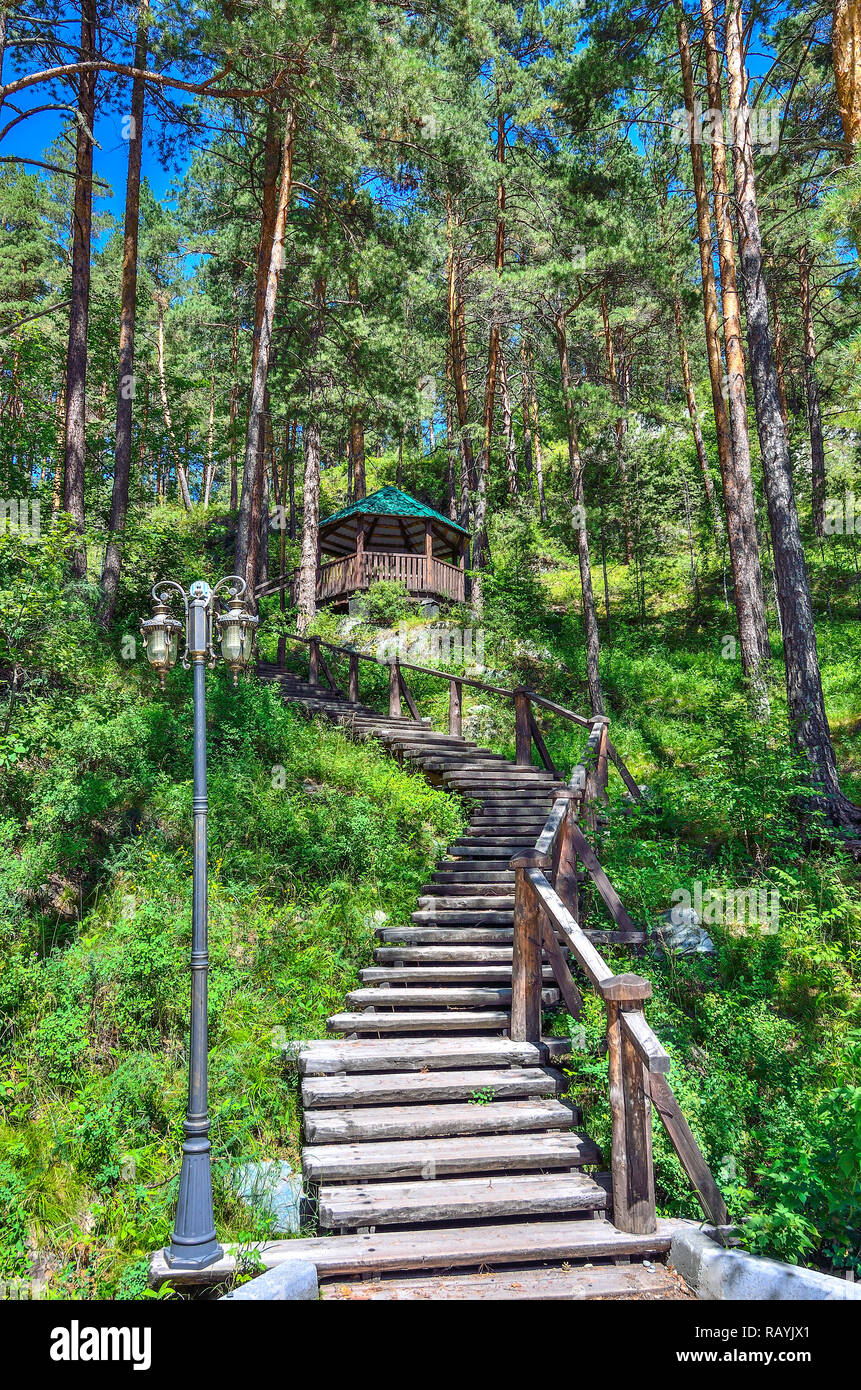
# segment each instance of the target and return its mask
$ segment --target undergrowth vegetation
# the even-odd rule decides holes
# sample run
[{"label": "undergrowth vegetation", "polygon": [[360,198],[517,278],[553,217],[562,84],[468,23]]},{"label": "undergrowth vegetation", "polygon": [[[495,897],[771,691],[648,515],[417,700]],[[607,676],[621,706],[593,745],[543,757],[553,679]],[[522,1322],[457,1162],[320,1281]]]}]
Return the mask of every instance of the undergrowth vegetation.
[{"label": "undergrowth vegetation", "polygon": [[[177,669],[162,696],[131,642],[156,575],[213,578],[224,566],[219,532],[159,514],[136,534],[121,611],[111,634],[99,632],[92,588],[65,581],[63,528],[50,529],[38,544],[0,536],[0,655],[7,702],[0,719],[2,863],[0,867],[0,1030],[0,1280],[42,1271],[49,1297],[143,1297],[146,1253],[166,1243],[176,1195],[185,1095],[191,886],[191,678]],[[687,623],[665,612],[645,620],[625,606],[625,574],[610,571],[619,609],[604,644],[604,673],[616,743],[649,793],[646,809],[633,808],[615,777],[600,855],[630,914],[653,927],[681,890],[779,893],[779,920],[766,931],[727,917],[705,924],[716,948],[713,956],[608,953],[615,970],[638,969],[654,984],[649,1018],[672,1057],[671,1083],[751,1249],[861,1274],[861,1023],[857,1004],[861,910],[857,867],[826,831],[802,833],[797,813],[798,770],[790,754],[776,671],[770,723],[751,722],[737,664],[720,655],[727,621],[718,588]],[[302,717],[256,679],[233,686],[215,671],[209,681],[211,1106],[218,1233],[249,1245],[267,1233],[267,1219],[236,1195],[237,1165],[258,1157],[298,1160],[297,1078],[282,1052],[287,1040],[317,1035],[370,959],[375,925],[406,921],[435,860],[463,825],[463,807],[377,750]],[[496,526],[482,629],[483,678],[506,685],[522,680],[570,708],[586,707],[575,563],[563,544],[509,515]],[[823,674],[846,791],[859,794],[858,673],[861,655],[857,621],[836,611],[823,631]],[[601,1008],[586,988],[586,1014],[579,1024],[558,1013],[549,1026],[572,1035],[571,1092],[598,1142],[609,1143]],[[374,651],[384,621],[419,639],[428,625],[404,615],[403,595],[383,592],[351,628],[349,640]],[[661,1130],[655,1132],[660,1210],[697,1216],[697,1205]],[[496,749],[514,752],[507,702],[473,691],[465,716]],[[552,755],[565,774],[580,755],[582,733],[549,715],[541,720]],[[422,712],[445,724],[448,682],[406,673]],[[362,698],[383,707],[387,672],[362,662]],[[442,616],[450,628],[476,622],[464,608]],[[260,651],[273,656],[277,625],[264,625]],[[319,631],[335,638],[344,622],[324,613]],[[603,909],[587,894],[585,917],[598,925]]]}]

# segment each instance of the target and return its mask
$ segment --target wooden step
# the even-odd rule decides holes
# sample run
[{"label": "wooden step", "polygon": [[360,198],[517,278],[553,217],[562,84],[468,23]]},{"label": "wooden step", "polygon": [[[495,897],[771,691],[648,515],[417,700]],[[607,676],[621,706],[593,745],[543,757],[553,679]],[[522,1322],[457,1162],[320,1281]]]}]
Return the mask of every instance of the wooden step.
[{"label": "wooden step", "polygon": [[349,1073],[321,1076],[306,1076],[302,1082],[303,1103],[306,1109],[352,1107],[364,1105],[413,1105],[446,1101],[467,1101],[482,1105],[494,1103],[496,1099],[528,1098],[562,1094],[568,1087],[567,1079],[554,1068],[534,1067],[501,1067],[497,1069],[439,1070],[425,1072]]},{"label": "wooden step", "polygon": [[326,1021],[327,1030],[339,1033],[405,1033],[470,1032],[485,1030],[507,1031],[510,1021],[510,1012],[493,1010],[489,1009],[409,1010],[382,1012],[365,1011],[355,1012],[344,1012],[332,1015]]},{"label": "wooden step", "polygon": [[[455,884],[461,882],[468,884],[513,884],[515,880],[514,871],[510,869],[510,858],[503,858],[496,861],[487,861],[472,865],[466,861],[444,860],[440,861],[432,879],[432,884]],[[429,892],[431,884],[424,890]]]},{"label": "wooden step", "polygon": [[581,1173],[554,1173],[458,1178],[412,1182],[321,1186],[319,1193],[319,1219],[321,1227],[333,1230],[361,1226],[399,1225],[411,1222],[442,1222],[528,1215],[532,1217],[605,1210],[608,1204],[609,1175],[599,1174],[597,1179]]},{"label": "wooden step", "polygon": [[570,1130],[578,1121],[578,1111],[568,1103],[553,1099],[497,1101],[482,1105],[474,1103],[426,1104],[415,1106],[369,1106],[346,1109],[319,1109],[306,1111],[303,1122],[305,1138],[309,1144],[406,1140],[486,1134],[513,1133],[553,1130]]},{"label": "wooden step", "polygon": [[511,873],[509,882],[484,882],[467,879],[453,880],[446,882],[433,882],[425,886],[418,903],[426,903],[430,898],[445,899],[467,897],[471,895],[479,895],[484,899],[513,898],[514,874]]},{"label": "wooden step", "polygon": [[493,928],[477,927],[448,928],[440,927],[388,927],[375,929],[377,936],[382,940],[388,942],[402,942],[407,945],[430,944],[511,944],[513,940],[513,929],[500,927]]},{"label": "wooden step", "polygon": [[308,1182],[332,1182],[342,1180],[437,1178],[445,1174],[564,1169],[600,1163],[600,1151],[590,1139],[573,1131],[487,1135],[443,1139],[392,1141],[385,1143],[332,1144],[304,1148],[302,1154],[303,1173]]},{"label": "wooden step", "polygon": [[[440,965],[436,964],[422,965],[410,963],[403,965],[382,965],[365,968],[359,973],[363,985],[385,984],[402,985],[443,985],[474,984],[511,985],[512,964],[481,963]],[[543,980],[552,987],[555,978],[550,967],[544,967]]]},{"label": "wooden step", "polygon": [[[415,988],[361,987],[348,993],[345,1002],[351,1008],[400,1009],[447,1008],[458,1009],[507,1008],[510,1004],[512,990],[500,987],[490,988],[466,987],[436,988],[417,986]],[[557,1002],[558,994],[554,989],[544,989],[542,993],[542,1001],[546,1006]]]},{"label": "wooden step", "polygon": [[[264,1243],[258,1255],[267,1270],[289,1261],[313,1262],[322,1280],[339,1276],[453,1269],[481,1270],[488,1267],[538,1264],[627,1257],[651,1259],[667,1252],[674,1234],[697,1229],[696,1222],[659,1218],[656,1232],[646,1236],[617,1231],[609,1221],[571,1217],[567,1219],[435,1227],[324,1237],[292,1238]],[[208,1284],[222,1281],[236,1266],[236,1251],[227,1250],[223,1259],[205,1269],[185,1271],[171,1270],[161,1250],[151,1258],[151,1283]]]},{"label": "wooden step", "polygon": [[513,856],[528,846],[534,845],[534,841],[528,840],[522,844],[510,841],[503,845],[494,843],[490,844],[485,842],[467,843],[460,841],[450,846],[447,852],[450,856],[456,856],[464,863],[468,861],[477,862],[484,860],[489,860],[496,863],[501,860],[508,864]]},{"label": "wooden step", "polygon": [[635,1300],[640,1301],[686,1300],[692,1297],[676,1275],[660,1264],[649,1267],[640,1264],[568,1265],[449,1275],[378,1278],[347,1282],[335,1280],[321,1285],[320,1296],[323,1301],[503,1301],[508,1300],[541,1301]]},{"label": "wooden step", "polygon": [[487,910],[492,911],[513,911],[515,899],[513,892],[484,895],[463,893],[457,895],[453,893],[424,895],[418,899],[419,911],[427,911],[435,913],[442,911],[447,913],[467,911],[472,912]]},{"label": "wooden step", "polygon": [[384,964],[411,963],[461,963],[512,964],[513,947],[501,946],[444,945],[440,946],[425,946],[403,947],[391,946],[375,948],[374,958]]},{"label": "wooden step", "polygon": [[296,1058],[300,1075],[317,1076],[345,1073],[412,1071],[537,1065],[543,1060],[544,1047],[532,1044],[491,1037],[468,1038],[347,1040],[328,1038],[287,1046]]},{"label": "wooden step", "polygon": [[506,926],[513,925],[514,909],[499,910],[487,908],[475,911],[451,909],[440,907],[435,910],[420,910],[411,914],[411,920],[416,926],[433,925],[458,927],[463,926]]}]

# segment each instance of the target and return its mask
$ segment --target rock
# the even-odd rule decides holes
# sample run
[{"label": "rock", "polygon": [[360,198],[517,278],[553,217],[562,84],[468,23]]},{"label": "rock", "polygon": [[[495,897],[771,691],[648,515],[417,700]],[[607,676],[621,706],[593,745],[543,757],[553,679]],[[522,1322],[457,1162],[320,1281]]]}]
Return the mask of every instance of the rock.
[{"label": "rock", "polygon": [[297,1234],[301,1229],[303,1209],[302,1176],[294,1173],[289,1163],[281,1160],[263,1160],[242,1164],[236,1173],[236,1192],[250,1206],[274,1217],[272,1229],[274,1234]]},{"label": "rock", "polygon": [[261,1301],[318,1300],[318,1282],[316,1266],[309,1262],[287,1260],[280,1264],[224,1295],[219,1301]]},{"label": "rock", "polygon": [[663,949],[680,955],[697,954],[716,954],[716,948],[708,933],[701,927],[698,913],[692,908],[676,906],[662,914],[654,935]]},{"label": "rock", "polygon": [[317,783],[310,779],[306,779],[303,783],[303,790],[307,795],[318,796],[324,794],[326,790],[325,785]]}]

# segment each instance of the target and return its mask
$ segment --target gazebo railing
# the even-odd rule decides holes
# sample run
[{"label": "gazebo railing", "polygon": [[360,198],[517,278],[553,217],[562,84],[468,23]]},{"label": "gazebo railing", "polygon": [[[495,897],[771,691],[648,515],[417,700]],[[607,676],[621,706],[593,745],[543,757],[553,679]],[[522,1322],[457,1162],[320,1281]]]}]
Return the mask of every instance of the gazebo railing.
[{"label": "gazebo railing", "polygon": [[[359,591],[380,580],[402,582],[411,593],[435,594],[463,602],[465,595],[464,572],[459,566],[438,558],[412,552],[382,552],[367,551],[320,563],[317,568],[316,599],[321,602]],[[268,595],[289,584],[292,602],[300,574],[297,568],[292,574],[261,587],[257,592],[258,597]]]}]

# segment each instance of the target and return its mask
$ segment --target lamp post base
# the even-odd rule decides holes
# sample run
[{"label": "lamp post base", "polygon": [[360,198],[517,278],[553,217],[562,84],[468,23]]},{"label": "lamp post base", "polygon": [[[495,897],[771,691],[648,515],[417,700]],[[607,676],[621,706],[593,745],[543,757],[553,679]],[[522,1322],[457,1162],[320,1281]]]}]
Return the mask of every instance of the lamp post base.
[{"label": "lamp post base", "polygon": [[173,1244],[168,1248],[164,1248],[163,1252],[166,1265],[171,1269],[180,1270],[202,1270],[219,1261],[224,1255],[223,1249],[214,1238],[213,1240],[201,1246],[197,1245],[184,1247]]},{"label": "lamp post base", "polygon": [[214,1222],[209,1140],[205,1135],[193,1131],[204,1125],[208,1130],[208,1122],[197,1123],[185,1121],[187,1137],[183,1147],[183,1157],[178,1196],[175,1227],[171,1235],[171,1245],[165,1251],[166,1262],[170,1268],[193,1270],[203,1269],[223,1257],[223,1250],[217,1240]]}]

